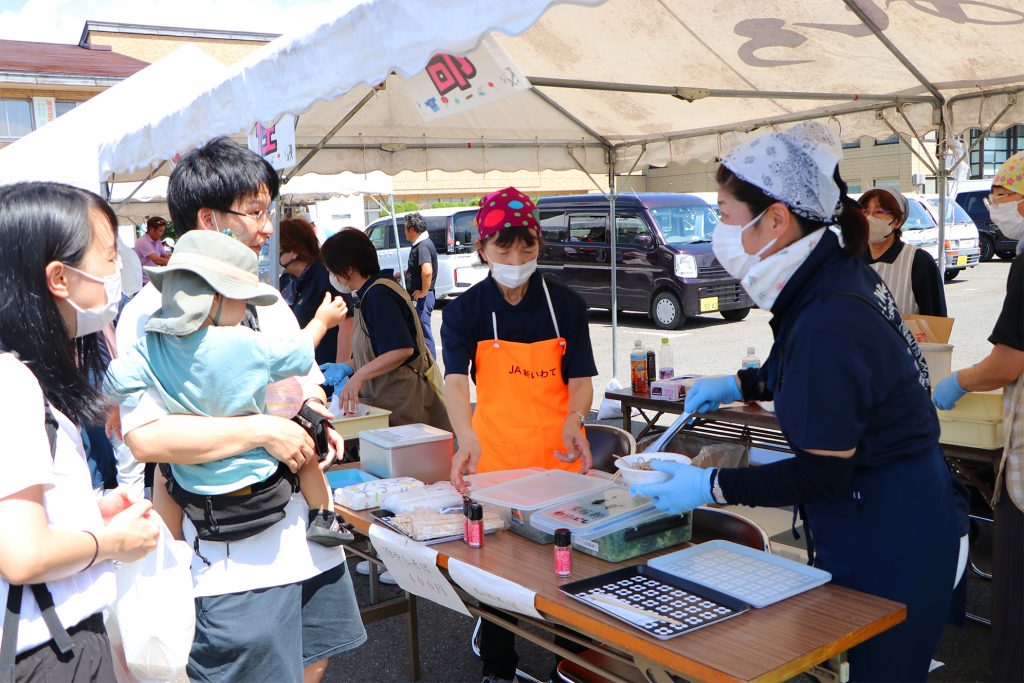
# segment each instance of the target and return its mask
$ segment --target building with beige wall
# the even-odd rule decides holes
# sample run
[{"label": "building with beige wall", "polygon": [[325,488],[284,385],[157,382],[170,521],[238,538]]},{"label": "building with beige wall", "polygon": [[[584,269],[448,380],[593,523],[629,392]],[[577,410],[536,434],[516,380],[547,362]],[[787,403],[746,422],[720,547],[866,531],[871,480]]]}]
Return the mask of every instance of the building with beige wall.
[{"label": "building with beige wall", "polygon": [[115,52],[151,63],[167,55],[186,44],[195,45],[216,59],[227,65],[235,63],[276,38],[279,34],[156,26],[96,21],[86,21],[79,43],[83,47],[99,45],[108,46]]}]

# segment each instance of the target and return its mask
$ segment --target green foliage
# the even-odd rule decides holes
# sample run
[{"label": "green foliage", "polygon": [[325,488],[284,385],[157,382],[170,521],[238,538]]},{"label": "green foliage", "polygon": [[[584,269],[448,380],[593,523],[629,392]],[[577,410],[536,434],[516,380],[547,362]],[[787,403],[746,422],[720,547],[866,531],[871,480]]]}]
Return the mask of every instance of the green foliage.
[{"label": "green foliage", "polygon": [[436,201],[431,204],[431,208],[443,208],[466,207],[479,207],[479,197],[472,200],[463,202],[454,202]]},{"label": "green foliage", "polygon": [[[399,202],[395,203],[394,207],[397,215],[398,214],[409,212],[414,212],[420,210],[418,202],[408,201],[406,202]],[[381,217],[391,215],[386,205],[380,208],[380,213]]]}]

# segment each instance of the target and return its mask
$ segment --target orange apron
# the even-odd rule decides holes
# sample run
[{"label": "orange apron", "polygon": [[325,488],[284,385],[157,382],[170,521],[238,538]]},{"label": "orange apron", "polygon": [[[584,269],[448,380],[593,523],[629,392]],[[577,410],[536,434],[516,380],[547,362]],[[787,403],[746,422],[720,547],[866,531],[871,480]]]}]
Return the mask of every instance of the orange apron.
[{"label": "orange apron", "polygon": [[521,343],[501,340],[498,335],[496,314],[492,312],[493,339],[478,342],[475,357],[475,378],[477,398],[472,424],[482,448],[477,472],[535,467],[577,470],[580,462],[566,463],[555,458],[554,451],[565,451],[562,431],[568,412],[569,388],[562,378],[561,366],[567,342],[561,337],[546,283],[540,278],[556,335],[554,339],[531,343]]}]

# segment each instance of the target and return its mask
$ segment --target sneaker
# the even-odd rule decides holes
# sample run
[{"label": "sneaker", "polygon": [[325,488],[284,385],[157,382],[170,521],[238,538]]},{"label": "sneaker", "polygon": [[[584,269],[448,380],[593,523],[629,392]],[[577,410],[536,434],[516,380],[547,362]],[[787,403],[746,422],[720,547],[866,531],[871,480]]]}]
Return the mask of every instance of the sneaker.
[{"label": "sneaker", "polygon": [[309,510],[309,525],[306,536],[307,540],[324,546],[331,547],[351,543],[355,540],[351,532],[340,525],[334,512],[325,510]]},{"label": "sneaker", "polygon": [[[389,585],[397,585],[397,581],[395,580],[390,572],[385,570],[385,571],[379,574],[378,578],[381,583]],[[365,560],[357,563],[356,566],[356,572],[367,577],[370,573],[370,562]]]}]

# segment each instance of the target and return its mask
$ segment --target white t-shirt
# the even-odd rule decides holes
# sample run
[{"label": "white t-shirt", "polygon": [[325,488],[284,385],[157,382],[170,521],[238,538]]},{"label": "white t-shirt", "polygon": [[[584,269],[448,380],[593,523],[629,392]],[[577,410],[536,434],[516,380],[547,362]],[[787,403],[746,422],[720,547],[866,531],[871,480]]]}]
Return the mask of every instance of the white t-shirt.
[{"label": "white t-shirt", "polygon": [[[43,501],[50,527],[55,529],[99,531],[104,526],[91,483],[91,477],[79,432],[70,420],[54,408],[53,412],[59,425],[56,440],[56,453],[52,460],[44,422],[45,411],[42,389],[32,372],[11,353],[0,353],[0,432],[3,436],[3,446],[0,450],[0,501],[37,484],[44,487]],[[117,597],[112,564],[108,561],[97,563],[89,569],[46,584],[52,595],[61,622],[67,629],[106,607]],[[19,653],[50,640],[51,636],[30,589],[25,587],[22,598],[17,647]],[[0,577],[0,604],[6,604],[10,584]]]},{"label": "white t-shirt", "polygon": [[[226,543],[200,541],[200,552],[210,563],[209,567],[198,557],[194,557],[192,567],[196,597],[219,595],[299,582],[333,568],[345,560],[342,547],[331,548],[309,543],[305,537],[308,520],[308,507],[301,494],[296,493],[285,509],[285,518],[265,531],[243,540]],[[161,295],[150,282],[123,309],[116,331],[118,349],[130,348],[145,333],[145,325],[149,318],[161,305]],[[259,288],[279,295],[274,304],[256,308],[260,329],[283,336],[299,332],[299,326],[293,313],[274,288],[261,283]],[[150,390],[134,409],[121,411],[123,434],[169,414],[157,391]],[[315,362],[306,376],[298,379],[304,387],[322,384],[323,376]],[[195,534],[194,528],[186,518],[182,524],[186,539],[192,545]]]}]

